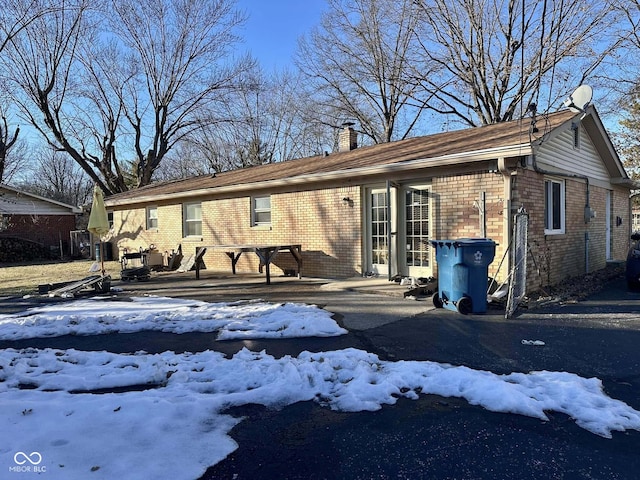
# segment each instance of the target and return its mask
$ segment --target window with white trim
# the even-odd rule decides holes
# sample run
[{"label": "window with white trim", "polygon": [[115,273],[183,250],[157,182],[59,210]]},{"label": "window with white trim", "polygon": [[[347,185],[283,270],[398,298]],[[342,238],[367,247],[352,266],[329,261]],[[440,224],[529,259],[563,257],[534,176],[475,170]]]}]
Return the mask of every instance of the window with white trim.
[{"label": "window with white trim", "polygon": [[183,204],[183,237],[198,236],[202,236],[202,227],[201,202],[195,203],[187,203]]},{"label": "window with white trim", "polygon": [[158,211],[157,206],[150,206],[146,208],[146,230],[158,229]]},{"label": "window with white trim", "polygon": [[252,226],[271,226],[271,196],[260,196],[258,197],[252,197],[252,209],[251,213],[252,221]]},{"label": "window with white trim", "polygon": [[565,183],[563,180],[551,179],[545,179],[545,235],[561,234],[565,234]]}]

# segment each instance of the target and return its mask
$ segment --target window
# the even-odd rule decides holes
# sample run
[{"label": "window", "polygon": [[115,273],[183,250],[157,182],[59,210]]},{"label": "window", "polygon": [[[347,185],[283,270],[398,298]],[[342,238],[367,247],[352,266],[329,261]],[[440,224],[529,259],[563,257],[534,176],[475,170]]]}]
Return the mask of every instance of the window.
[{"label": "window", "polygon": [[[372,190],[370,195],[371,207],[370,213],[371,217],[371,243],[372,251],[371,253],[373,265],[383,265],[388,264],[389,248],[388,240],[389,236],[388,205],[388,198],[386,189],[384,190]],[[373,269],[377,271],[376,267]]]},{"label": "window", "polygon": [[201,205],[200,203],[187,203],[183,205],[183,237],[196,236],[202,236],[202,228]]},{"label": "window", "polygon": [[146,210],[146,229],[149,230],[158,228],[158,211],[156,206],[149,206]]},{"label": "window", "polygon": [[545,234],[563,234],[565,230],[565,183],[562,181],[547,179],[545,182]]},{"label": "window", "polygon": [[270,196],[265,196],[261,197],[252,197],[252,226],[267,226],[271,225],[271,201]]},{"label": "window", "polygon": [[633,212],[632,215],[632,230],[633,232],[640,231],[640,212]]},{"label": "window", "polygon": [[114,212],[112,211],[107,211],[107,216],[109,227],[109,229],[113,229],[114,223]]}]

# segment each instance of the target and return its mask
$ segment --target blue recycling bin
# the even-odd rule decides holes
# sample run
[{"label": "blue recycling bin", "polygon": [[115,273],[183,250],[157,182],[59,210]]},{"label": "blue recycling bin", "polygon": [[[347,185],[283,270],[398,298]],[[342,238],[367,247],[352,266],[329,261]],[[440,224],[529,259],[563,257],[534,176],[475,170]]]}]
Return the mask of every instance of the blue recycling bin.
[{"label": "blue recycling bin", "polygon": [[480,238],[464,238],[453,240],[432,240],[431,244],[436,248],[436,259],[438,267],[438,292],[434,294],[433,299],[434,305],[438,308],[446,308],[463,314],[474,313],[485,313],[487,308],[488,268],[495,256],[496,243],[490,239]]}]

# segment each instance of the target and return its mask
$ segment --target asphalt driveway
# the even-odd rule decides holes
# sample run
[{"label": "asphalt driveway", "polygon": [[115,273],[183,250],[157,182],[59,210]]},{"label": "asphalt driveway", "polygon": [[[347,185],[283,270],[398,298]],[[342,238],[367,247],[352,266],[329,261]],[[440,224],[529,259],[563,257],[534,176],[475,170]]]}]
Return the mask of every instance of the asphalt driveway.
[{"label": "asphalt driveway", "polygon": [[[462,400],[426,395],[415,401],[403,399],[377,412],[339,413],[311,404],[297,404],[278,411],[269,411],[260,407],[244,407],[233,412],[249,417],[232,432],[241,447],[229,457],[209,470],[203,479],[310,478],[396,479],[637,479],[640,468],[640,432],[615,433],[612,439],[601,438],[580,428],[568,417],[554,412],[548,422],[520,416],[488,412]],[[506,321],[501,311],[491,310],[485,315],[462,316],[454,312],[433,310],[356,332],[360,345],[386,359],[430,360],[505,373],[538,370],[564,371],[601,379],[607,394],[640,410],[640,294],[628,292],[624,280],[618,279],[585,301],[567,304],[551,304],[544,308],[522,312],[515,318]],[[545,346],[524,345],[523,340],[541,340]]]},{"label": "asphalt driveway", "polygon": [[[232,354],[245,346],[253,350],[265,350],[273,356],[296,355],[302,350],[321,351],[354,347],[375,353],[385,360],[431,360],[501,373],[541,370],[564,371],[602,379],[606,393],[640,411],[640,294],[627,291],[623,279],[616,279],[587,300],[568,304],[553,303],[543,308],[522,312],[506,321],[502,311],[490,308],[487,314],[463,316],[446,310],[435,310],[429,301],[412,301],[387,290],[382,281],[378,291],[361,285],[328,285],[326,281],[281,279],[266,287],[261,280],[205,277],[197,282],[191,276],[158,278],[149,283],[114,285],[125,290],[122,294],[151,294],[220,301],[242,298],[262,298],[272,301],[292,301],[318,304],[335,313],[336,320],[351,331],[348,335],[333,338],[216,342],[210,334],[175,335],[158,332],[87,337],[71,336],[0,343],[0,348],[45,347],[121,352],[194,351],[213,349]],[[240,446],[230,457],[209,469],[202,479],[393,479],[397,478],[418,479],[636,479],[640,470],[640,432],[614,433],[612,439],[601,438],[575,425],[572,419],[554,412],[547,422],[521,416],[490,412],[459,399],[423,394],[419,400],[401,400],[376,412],[339,413],[306,401],[276,411],[253,405],[233,409],[233,415],[247,417],[231,433]],[[18,310],[35,302],[28,299],[7,299],[0,301],[0,311]],[[528,339],[544,342],[544,346],[526,345]]]}]

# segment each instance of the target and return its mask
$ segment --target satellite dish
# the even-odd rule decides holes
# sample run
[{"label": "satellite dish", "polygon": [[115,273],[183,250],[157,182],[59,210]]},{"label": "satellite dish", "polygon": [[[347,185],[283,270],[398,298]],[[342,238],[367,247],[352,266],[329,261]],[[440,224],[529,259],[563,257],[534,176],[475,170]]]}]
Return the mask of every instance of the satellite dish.
[{"label": "satellite dish", "polygon": [[575,113],[585,113],[585,110],[590,106],[593,94],[592,88],[588,85],[581,85],[564,101],[564,105],[568,108]]}]

